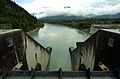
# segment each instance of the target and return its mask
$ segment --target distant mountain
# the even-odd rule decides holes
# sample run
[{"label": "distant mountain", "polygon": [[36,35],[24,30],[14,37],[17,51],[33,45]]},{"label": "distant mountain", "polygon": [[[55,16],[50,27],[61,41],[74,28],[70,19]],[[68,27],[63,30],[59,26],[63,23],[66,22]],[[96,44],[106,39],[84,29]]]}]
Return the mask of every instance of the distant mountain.
[{"label": "distant mountain", "polygon": [[105,18],[112,18],[110,19],[116,18],[120,18],[120,13],[116,13],[118,14],[113,14],[109,15],[111,14],[105,15],[96,16],[95,18],[100,18],[98,19]]},{"label": "distant mountain", "polygon": [[40,22],[38,22],[37,18],[28,13],[26,10],[19,6],[14,2],[10,0],[0,0],[0,24],[8,24],[12,25],[12,28],[18,28],[22,29],[26,31],[28,31],[37,27],[40,27],[44,25]]},{"label": "distant mountain", "polygon": [[112,18],[110,19],[116,18],[120,18],[120,13],[116,13],[118,14],[113,14],[109,15],[111,14],[106,15],[102,15],[98,16],[94,14],[90,14],[83,16],[75,16],[73,15],[69,16],[66,14],[65,16],[63,13],[63,15],[49,16],[41,18],[39,19],[44,20],[79,20],[88,18],[92,18],[103,19]]},{"label": "distant mountain", "polygon": [[85,18],[89,18],[96,17],[96,15],[94,14],[89,14],[84,16]]},{"label": "distant mountain", "polygon": [[39,19],[44,20],[75,20],[84,19],[84,17],[82,16],[75,16],[73,15],[69,16],[63,15],[59,15],[57,16],[49,16],[41,18]]}]

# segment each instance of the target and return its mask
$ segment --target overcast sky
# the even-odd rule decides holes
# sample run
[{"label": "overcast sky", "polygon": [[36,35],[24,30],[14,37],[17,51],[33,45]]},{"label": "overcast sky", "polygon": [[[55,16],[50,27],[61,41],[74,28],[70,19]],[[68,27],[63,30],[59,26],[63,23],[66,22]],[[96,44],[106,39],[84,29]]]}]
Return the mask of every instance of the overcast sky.
[{"label": "overcast sky", "polygon": [[14,1],[22,7],[26,9],[29,13],[38,13],[40,14],[36,16],[39,17],[50,16],[64,14],[70,16],[68,15],[73,15],[77,16],[84,15],[82,16],[89,14],[103,15],[104,14],[115,14],[120,12],[120,0],[12,0]]}]

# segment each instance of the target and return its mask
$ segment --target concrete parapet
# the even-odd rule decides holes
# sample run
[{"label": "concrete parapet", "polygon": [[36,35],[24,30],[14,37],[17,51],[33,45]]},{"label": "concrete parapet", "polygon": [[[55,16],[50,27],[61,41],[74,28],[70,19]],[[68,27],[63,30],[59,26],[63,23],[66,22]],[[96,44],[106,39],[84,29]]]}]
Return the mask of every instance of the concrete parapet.
[{"label": "concrete parapet", "polygon": [[79,66],[81,59],[80,60],[81,56],[80,52],[81,46],[83,42],[78,42],[76,43],[77,47],[78,48],[74,48],[74,47],[69,48],[71,58],[71,62],[73,70],[77,70],[75,71],[79,70]]},{"label": "concrete parapet", "polygon": [[6,79],[6,78],[10,79],[8,78],[13,79],[19,78],[22,79],[72,79],[70,78],[75,79],[119,79],[119,78],[114,76],[113,72],[104,71],[106,72],[98,71],[92,71],[88,73],[90,74],[88,74],[84,71],[75,71],[77,72],[73,71],[62,71],[62,69],[59,69],[59,71],[49,71],[45,72],[41,71],[0,71],[0,78],[2,79]]},{"label": "concrete parapet", "polygon": [[119,32],[120,34],[120,25],[118,24],[101,24],[97,25],[91,25],[90,32],[92,34],[93,34],[99,30],[103,29],[106,30],[107,30],[115,32]]},{"label": "concrete parapet", "polygon": [[[117,70],[115,69],[120,69],[120,49],[119,51],[120,47],[120,34],[116,33],[103,30],[99,30],[89,38],[82,43],[83,44],[78,44],[79,46],[72,51],[71,52],[71,58],[72,64],[75,70],[82,70],[80,66],[82,65],[80,64],[84,64],[87,70],[88,69],[90,68],[90,71],[100,71],[104,70],[103,66],[107,68],[104,68],[111,71]],[[102,65],[98,64],[101,63],[100,62],[104,64]]]},{"label": "concrete parapet", "polygon": [[[47,48],[50,50],[48,50],[45,48],[31,37],[20,29],[17,29],[13,30],[8,30],[4,32],[1,32],[0,35],[0,47],[1,45],[0,50],[0,69],[2,70],[6,69],[10,70],[14,68],[16,66],[21,68],[18,69],[25,70],[31,70],[31,68],[35,69],[36,65],[39,63],[41,66],[41,70],[46,70],[46,68],[50,59],[50,55],[52,50],[52,48]],[[17,66],[19,62],[22,62],[21,66]]]}]

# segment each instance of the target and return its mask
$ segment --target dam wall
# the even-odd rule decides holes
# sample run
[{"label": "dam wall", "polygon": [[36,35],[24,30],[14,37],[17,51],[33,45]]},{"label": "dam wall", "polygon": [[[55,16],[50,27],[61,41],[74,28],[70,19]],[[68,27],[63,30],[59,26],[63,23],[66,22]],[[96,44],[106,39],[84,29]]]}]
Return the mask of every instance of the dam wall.
[{"label": "dam wall", "polygon": [[77,47],[76,48],[70,47],[72,48],[69,48],[71,59],[72,70],[73,70],[77,71],[79,68],[79,66],[81,59],[80,60],[81,56],[79,52],[81,48],[81,44],[82,46],[83,42],[78,42],[76,43]]},{"label": "dam wall", "polygon": [[49,48],[45,48],[40,44],[37,42],[27,34],[20,29],[17,29],[13,30],[7,30],[3,32],[0,32],[0,70],[28,70],[35,69],[37,65],[41,66],[38,68],[43,71],[46,70],[48,63],[50,59],[51,50],[50,46]]},{"label": "dam wall", "polygon": [[120,30],[120,24],[104,24],[94,25],[95,24],[91,25],[90,32],[92,34],[93,34],[99,30],[102,29],[108,30],[107,29],[114,32],[119,32]]},{"label": "dam wall", "polygon": [[[120,68],[120,49],[119,51],[120,47],[120,34],[108,31],[102,30],[98,30],[97,32],[90,37],[85,41],[84,41],[81,46],[81,43],[79,48],[79,46],[73,50],[69,52],[74,54],[71,54],[71,60],[73,60],[73,56],[75,59],[75,60],[80,60],[80,62],[78,63],[73,61],[72,62],[77,64],[74,69],[77,70],[84,70],[82,69],[83,65],[84,65],[86,69],[90,69],[90,71],[94,71],[109,70],[111,71],[116,70]],[[78,54],[81,56],[78,56],[75,58],[74,55],[77,55]],[[77,50],[77,51],[74,50],[78,49]],[[79,63],[79,67],[78,66]]]}]

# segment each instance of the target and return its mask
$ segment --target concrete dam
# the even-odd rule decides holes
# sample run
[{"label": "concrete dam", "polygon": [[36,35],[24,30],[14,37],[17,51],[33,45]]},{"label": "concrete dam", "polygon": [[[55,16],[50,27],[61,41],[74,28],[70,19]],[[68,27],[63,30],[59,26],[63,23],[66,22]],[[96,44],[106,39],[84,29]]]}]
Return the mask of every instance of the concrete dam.
[{"label": "concrete dam", "polygon": [[76,43],[77,47],[76,48],[72,47],[69,48],[69,50],[71,58],[71,63],[73,70],[74,71],[65,71],[61,68],[57,71],[46,71],[48,67],[52,50],[52,48],[50,47],[45,48],[40,44],[37,42],[27,34],[20,29],[15,29],[13,30],[9,30],[2,32],[0,32],[0,73],[0,79],[17,79],[15,78],[22,79],[119,79],[120,77],[120,34],[106,30],[99,30],[92,35],[86,40],[83,42],[78,42]]},{"label": "concrete dam", "polygon": [[0,33],[0,54],[1,52],[0,57],[1,55],[0,60],[0,69],[2,70],[6,69],[11,70],[28,70],[35,69],[35,68],[39,62],[39,66],[41,66],[41,68],[40,69],[44,71],[46,70],[50,57],[51,52],[51,48],[50,47],[46,48],[45,48],[24,32],[22,30],[18,29],[14,30],[11,30],[3,32]]}]

